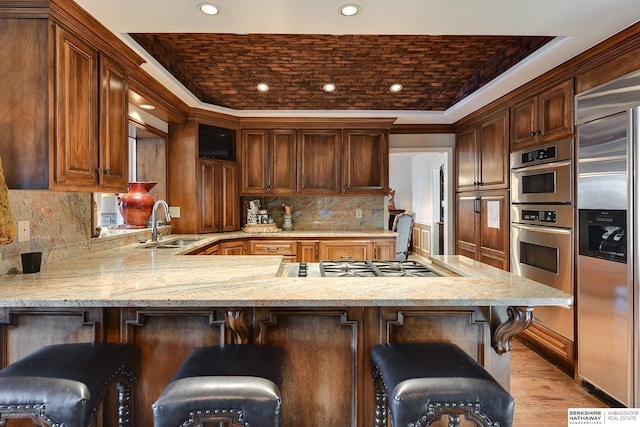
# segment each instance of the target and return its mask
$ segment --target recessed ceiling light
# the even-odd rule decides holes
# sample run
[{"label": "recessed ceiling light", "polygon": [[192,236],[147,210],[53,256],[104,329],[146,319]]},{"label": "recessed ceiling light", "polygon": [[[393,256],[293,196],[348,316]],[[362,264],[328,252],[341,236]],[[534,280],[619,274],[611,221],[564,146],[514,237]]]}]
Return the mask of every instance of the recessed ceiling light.
[{"label": "recessed ceiling light", "polygon": [[393,83],[390,87],[390,91],[396,93],[396,92],[400,92],[403,88],[402,84],[398,83],[394,84]]},{"label": "recessed ceiling light", "polygon": [[154,105],[148,104],[140,104],[139,107],[140,108],[144,110],[154,110],[156,107]]},{"label": "recessed ceiling light", "polygon": [[340,14],[344,16],[353,16],[360,12],[360,6],[359,6],[355,4],[347,4],[342,6],[341,6],[339,10]]},{"label": "recessed ceiling light", "polygon": [[256,86],[258,91],[262,92],[266,92],[270,89],[269,88],[268,84],[264,83],[260,83]]},{"label": "recessed ceiling light", "polygon": [[199,3],[197,7],[203,13],[207,15],[216,15],[220,13],[220,8],[214,4],[209,2],[205,2],[203,3]]},{"label": "recessed ceiling light", "polygon": [[326,92],[330,92],[328,93],[335,91],[336,87],[335,84],[331,83],[328,83],[323,86],[323,90]]}]

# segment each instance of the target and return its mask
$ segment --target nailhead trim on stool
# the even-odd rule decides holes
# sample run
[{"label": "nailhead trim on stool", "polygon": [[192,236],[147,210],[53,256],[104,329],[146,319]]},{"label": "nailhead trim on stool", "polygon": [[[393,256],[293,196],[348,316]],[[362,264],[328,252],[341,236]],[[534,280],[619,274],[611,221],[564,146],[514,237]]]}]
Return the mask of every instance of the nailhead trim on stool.
[{"label": "nailhead trim on stool", "polygon": [[462,415],[483,427],[511,427],[513,422],[514,401],[511,395],[481,366],[458,346],[450,343],[390,343],[377,345],[371,348],[371,354],[376,400],[376,427],[387,426],[387,408],[394,427],[424,427],[439,419],[445,414],[449,415],[449,427],[458,427]]},{"label": "nailhead trim on stool", "polygon": [[194,349],[181,365],[178,370],[152,407],[155,427],[186,427],[199,426],[206,422],[230,422],[232,426],[251,427],[276,427],[280,425],[280,415],[282,400],[280,392],[284,360],[284,352],[282,348],[270,345],[248,344],[201,347]]},{"label": "nailhead trim on stool", "polygon": [[127,344],[105,343],[76,343],[45,346],[27,356],[0,370],[0,425],[4,425],[10,418],[30,418],[40,427],[90,427],[106,390],[114,382],[118,390],[118,426],[123,427],[133,426],[132,401],[133,382],[136,374],[139,352],[136,346]]}]

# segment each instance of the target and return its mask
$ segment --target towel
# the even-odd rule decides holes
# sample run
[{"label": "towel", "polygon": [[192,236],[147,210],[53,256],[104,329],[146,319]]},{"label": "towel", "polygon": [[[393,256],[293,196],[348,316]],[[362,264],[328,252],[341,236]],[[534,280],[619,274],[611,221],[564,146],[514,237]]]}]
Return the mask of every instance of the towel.
[{"label": "towel", "polygon": [[4,175],[1,158],[0,161],[0,245],[10,244],[15,240],[17,233],[17,226],[13,216],[9,200],[9,194]]}]

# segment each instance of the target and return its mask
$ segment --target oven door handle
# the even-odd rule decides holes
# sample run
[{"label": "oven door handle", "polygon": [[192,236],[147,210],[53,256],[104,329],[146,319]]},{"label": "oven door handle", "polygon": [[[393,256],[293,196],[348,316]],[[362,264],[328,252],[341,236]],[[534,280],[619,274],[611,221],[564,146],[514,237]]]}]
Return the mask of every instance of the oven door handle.
[{"label": "oven door handle", "polygon": [[560,161],[549,163],[545,163],[536,165],[528,166],[517,168],[512,168],[512,173],[521,173],[525,172],[545,170],[554,169],[561,167],[570,166],[572,160],[563,160],[565,161]]},{"label": "oven door handle", "polygon": [[555,227],[537,226],[533,226],[517,223],[512,223],[512,228],[520,229],[526,231],[539,232],[551,234],[566,235],[571,235],[571,229],[561,228]]}]

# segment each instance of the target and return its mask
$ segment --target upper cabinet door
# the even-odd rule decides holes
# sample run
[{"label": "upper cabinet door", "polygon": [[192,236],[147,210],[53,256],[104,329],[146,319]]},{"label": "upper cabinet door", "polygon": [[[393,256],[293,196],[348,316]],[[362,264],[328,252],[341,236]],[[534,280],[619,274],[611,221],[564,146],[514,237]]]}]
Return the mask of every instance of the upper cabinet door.
[{"label": "upper cabinet door", "polygon": [[100,106],[100,163],[99,176],[101,189],[112,189],[116,191],[126,188],[128,177],[128,96],[127,75],[125,70],[117,64],[103,55],[100,59],[101,63],[101,89]]},{"label": "upper cabinet door", "polygon": [[267,192],[268,186],[268,130],[263,130],[243,130],[241,133],[241,155],[242,177],[241,190],[243,194],[263,194]]},{"label": "upper cabinet door", "polygon": [[509,133],[508,126],[508,110],[505,110],[489,118],[480,124],[479,162],[479,185],[482,189],[507,188],[509,183],[509,146],[508,137]]},{"label": "upper cabinet door", "polygon": [[299,140],[299,164],[298,177],[299,193],[306,194],[341,194],[341,171],[342,167],[341,160],[342,145],[341,130],[301,130]]},{"label": "upper cabinet door", "polygon": [[505,109],[468,128],[464,129],[456,135],[457,192],[487,189],[507,188],[509,184],[508,127],[508,110]]},{"label": "upper cabinet door", "polygon": [[98,163],[99,159],[98,146],[98,51],[56,25],[56,54],[55,63],[56,71],[55,100],[55,129],[53,161],[53,186],[59,188],[73,189],[98,185]]},{"label": "upper cabinet door", "polygon": [[539,120],[540,131],[539,142],[546,142],[563,138],[574,133],[573,107],[574,97],[574,84],[573,79],[562,83],[543,92],[538,96]]},{"label": "upper cabinet door", "polygon": [[538,127],[537,123],[538,105],[538,97],[532,97],[524,100],[511,108],[511,151],[517,150],[521,148],[537,143],[537,137],[536,133]]},{"label": "upper cabinet door", "polygon": [[477,147],[478,131],[475,125],[462,131],[456,135],[456,147],[457,183],[456,187],[458,191],[475,190],[478,181],[476,168],[477,162],[476,157],[478,148]]},{"label": "upper cabinet door", "polygon": [[344,182],[344,192],[349,193],[388,194],[388,140],[386,131],[346,130],[346,136],[344,154],[345,173]]},{"label": "upper cabinet door", "polygon": [[515,151],[540,143],[544,143],[564,138],[574,133],[573,118],[573,106],[574,84],[573,79],[570,79],[516,104],[511,109],[511,131],[510,150]]},{"label": "upper cabinet door", "polygon": [[296,131],[292,129],[287,130],[271,130],[270,137],[269,164],[269,192],[273,194],[295,194],[297,190],[296,182],[297,162]]}]

